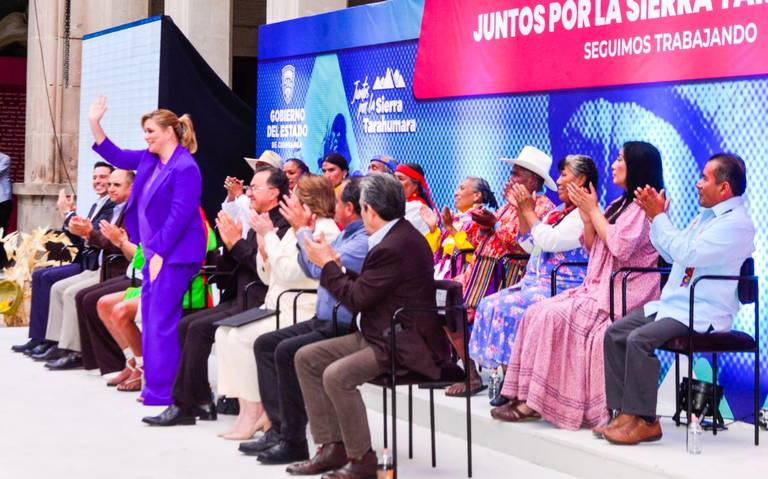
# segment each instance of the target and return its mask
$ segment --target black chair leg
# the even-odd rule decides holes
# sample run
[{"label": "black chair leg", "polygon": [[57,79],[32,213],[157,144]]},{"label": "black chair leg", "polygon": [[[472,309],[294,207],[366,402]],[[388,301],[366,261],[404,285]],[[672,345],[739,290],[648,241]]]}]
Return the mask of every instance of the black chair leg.
[{"label": "black chair leg", "polygon": [[758,350],[755,355],[754,366],[754,418],[754,442],[755,446],[759,446],[759,427],[758,423],[759,413],[759,400],[760,396],[759,373],[759,356],[760,358],[759,345]]},{"label": "black chair leg", "polygon": [[412,385],[408,385],[408,425],[409,447],[409,459],[413,459],[413,408],[412,389]]},{"label": "black chair leg", "polygon": [[397,444],[397,440],[396,423],[397,419],[396,406],[396,388],[394,387],[395,381],[394,373],[391,378],[393,386],[391,389],[392,411],[392,446],[393,468],[393,479],[396,479],[398,475],[398,467]]},{"label": "black chair leg", "polygon": [[712,413],[713,417],[713,435],[717,436],[717,431],[719,424],[718,418],[720,417],[719,410],[719,403],[717,400],[717,388],[718,376],[717,357],[717,353],[713,353],[712,357],[713,371],[713,378],[712,399],[713,409]]},{"label": "black chair leg", "polygon": [[387,388],[383,386],[382,390],[383,406],[383,443],[385,448],[388,447],[388,435],[387,412]]},{"label": "black chair leg", "polygon": [[432,467],[435,468],[436,466],[436,452],[435,429],[434,399],[434,389],[430,387],[429,391],[430,395],[430,424],[431,446],[431,453]]},{"label": "black chair leg", "polygon": [[680,377],[679,358],[679,354],[675,352],[675,398],[676,410],[675,414],[673,418],[677,427],[681,426],[680,425],[680,421],[681,407],[679,387],[680,387]]},{"label": "black chair leg", "polygon": [[687,417],[687,424],[691,425],[692,419],[692,389],[693,367],[693,353],[691,352],[688,356],[688,372],[687,395],[686,409]]},{"label": "black chair leg", "polygon": [[466,409],[467,445],[467,458],[468,478],[472,478],[472,445],[471,422],[471,398],[468,394],[466,397]]}]

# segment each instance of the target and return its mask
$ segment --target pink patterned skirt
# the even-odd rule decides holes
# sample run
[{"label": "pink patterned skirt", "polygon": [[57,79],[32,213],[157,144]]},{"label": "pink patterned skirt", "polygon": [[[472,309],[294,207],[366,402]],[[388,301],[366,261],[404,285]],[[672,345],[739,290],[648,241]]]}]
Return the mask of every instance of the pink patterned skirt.
[{"label": "pink patterned skirt", "polygon": [[502,392],[505,397],[518,399],[524,401],[547,421],[560,428],[575,430],[585,427],[594,427],[607,420],[607,411],[604,380],[603,338],[609,323],[608,314],[599,310],[596,302],[582,286],[530,306],[519,325]]}]

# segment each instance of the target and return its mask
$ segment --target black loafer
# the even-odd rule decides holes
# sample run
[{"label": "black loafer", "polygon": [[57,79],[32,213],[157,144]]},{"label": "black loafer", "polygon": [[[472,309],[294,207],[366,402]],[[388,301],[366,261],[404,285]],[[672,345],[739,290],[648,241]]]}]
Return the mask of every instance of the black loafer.
[{"label": "black loafer", "polygon": [[31,354],[30,356],[33,360],[38,361],[48,361],[58,359],[65,355],[66,351],[59,349],[55,344],[51,344],[48,348],[44,349],[41,353],[37,354]]},{"label": "black loafer", "polygon": [[202,420],[207,421],[217,420],[217,410],[215,405],[212,401],[210,403],[203,405],[194,406],[191,410],[192,414],[198,419]]},{"label": "black loafer", "polygon": [[25,343],[21,345],[14,345],[11,347],[12,351],[22,353],[26,351],[30,351],[42,343],[44,341],[37,339],[31,338]]},{"label": "black loafer", "polygon": [[240,443],[238,450],[247,455],[257,455],[275,445],[281,441],[281,436],[274,428],[270,429],[258,439],[254,441]]},{"label": "black loafer", "polygon": [[266,465],[289,464],[296,462],[309,460],[309,452],[306,440],[298,443],[282,440],[270,448],[261,452],[257,457],[258,461]]},{"label": "black loafer", "polygon": [[31,349],[23,351],[24,354],[28,356],[39,355],[43,354],[47,351],[52,347],[53,347],[54,343],[44,340],[42,340],[38,345]]},{"label": "black loafer", "polygon": [[69,352],[60,358],[55,360],[48,361],[45,365],[45,367],[51,370],[66,370],[79,368],[83,368],[82,356],[78,353],[73,352]]},{"label": "black loafer", "polygon": [[159,426],[166,427],[180,425],[196,425],[196,417],[194,413],[186,409],[174,404],[165,409],[160,415],[144,417],[141,421],[152,426]]}]

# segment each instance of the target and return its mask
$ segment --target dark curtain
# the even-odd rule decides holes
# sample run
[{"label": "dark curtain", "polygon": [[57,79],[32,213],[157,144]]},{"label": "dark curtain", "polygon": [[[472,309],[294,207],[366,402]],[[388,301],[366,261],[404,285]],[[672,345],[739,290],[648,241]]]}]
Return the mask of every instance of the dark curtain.
[{"label": "dark curtain", "polygon": [[158,107],[171,110],[179,115],[186,113],[191,115],[197,135],[198,150],[195,156],[200,167],[203,180],[202,205],[211,224],[217,213],[226,194],[223,185],[226,176],[235,176],[249,182],[253,172],[244,160],[243,156],[253,156],[255,149],[255,111],[241,100],[214,72],[169,17],[165,16],[162,21],[159,94]]}]

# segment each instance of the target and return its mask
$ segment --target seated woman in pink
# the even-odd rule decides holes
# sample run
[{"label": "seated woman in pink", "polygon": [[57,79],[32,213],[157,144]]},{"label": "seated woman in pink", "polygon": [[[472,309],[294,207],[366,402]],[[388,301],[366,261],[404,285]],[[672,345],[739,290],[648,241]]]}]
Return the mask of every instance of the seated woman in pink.
[{"label": "seated woman in pink", "polygon": [[[659,257],[649,238],[650,225],[642,210],[633,202],[635,188],[649,184],[659,191],[663,186],[661,155],[653,145],[643,142],[626,142],[612,166],[613,182],[624,190],[622,196],[610,204],[604,214],[599,208],[595,190],[569,185],[569,197],[578,208],[584,222],[583,245],[589,252],[589,264],[583,285],[544,300],[529,307],[520,323],[501,394],[511,401],[490,412],[495,419],[511,422],[542,418],[560,428],[573,429],[596,426],[606,420],[606,401],[604,384],[603,343],[604,332],[609,324],[609,301],[611,273],[623,267],[654,267]],[[659,297],[659,280],[657,275],[629,275],[626,303],[629,310]],[[617,277],[618,286],[614,308],[620,308],[620,282]]]}]

